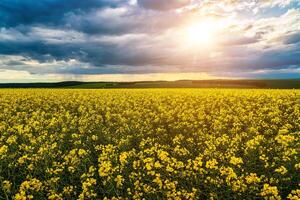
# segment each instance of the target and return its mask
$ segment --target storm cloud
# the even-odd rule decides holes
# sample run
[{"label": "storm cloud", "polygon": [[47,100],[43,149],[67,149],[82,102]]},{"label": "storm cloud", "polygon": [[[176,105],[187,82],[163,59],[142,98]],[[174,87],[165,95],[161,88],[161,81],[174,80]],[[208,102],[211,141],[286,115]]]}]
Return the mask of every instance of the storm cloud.
[{"label": "storm cloud", "polygon": [[138,0],[138,4],[145,8],[149,9],[158,10],[169,10],[173,9],[180,8],[189,4],[190,2],[191,4],[191,0],[171,0],[167,1],[163,0]]},{"label": "storm cloud", "polygon": [[[223,74],[252,74],[260,70],[294,70],[300,67],[300,11],[299,4],[292,0],[288,2],[275,1],[253,1],[254,3],[247,5],[238,1],[227,1],[219,4],[214,1],[206,1],[174,0],[170,1],[154,0],[91,0],[87,1],[71,0],[28,0],[24,1],[14,0],[1,0],[0,5],[0,69],[5,70],[23,71],[33,74],[75,74],[136,74],[159,73],[191,73],[196,72],[214,75]],[[185,39],[185,27],[190,24],[213,16],[216,22],[222,21],[225,25],[211,40],[219,45],[209,49],[205,46],[189,47]],[[256,13],[251,13],[246,7],[251,5]],[[278,11],[272,15],[274,9]],[[272,14],[265,15],[267,11]]]}]

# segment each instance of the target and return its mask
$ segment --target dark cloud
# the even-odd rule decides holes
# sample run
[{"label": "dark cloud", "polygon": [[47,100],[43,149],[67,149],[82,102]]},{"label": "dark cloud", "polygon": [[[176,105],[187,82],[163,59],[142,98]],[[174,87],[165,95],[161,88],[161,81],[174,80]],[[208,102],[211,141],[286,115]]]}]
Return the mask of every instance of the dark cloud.
[{"label": "dark cloud", "polygon": [[291,47],[291,48],[285,46],[281,48],[277,49],[254,51],[247,51],[246,49],[233,47],[226,50],[227,54],[223,57],[226,58],[222,61],[222,64],[219,70],[222,71],[244,71],[263,70],[261,69],[268,70],[277,70],[284,69],[290,66],[299,66],[300,60],[300,46]]},{"label": "dark cloud", "polygon": [[284,42],[286,44],[292,44],[299,43],[300,41],[300,32],[296,32],[298,33],[294,33],[289,35],[285,37]]},{"label": "dark cloud", "polygon": [[158,13],[153,11],[151,11],[135,8],[122,8],[106,8],[98,10],[95,10],[86,14],[70,14],[65,17],[65,23],[69,26],[78,31],[84,32],[90,34],[100,34],[119,35],[131,33],[137,33],[156,34],[182,23],[186,20],[185,18],[186,14],[176,14],[168,12],[162,12]]},{"label": "dark cloud", "polygon": [[[58,68],[46,69],[34,67],[30,68],[30,73],[48,73],[52,72],[77,74],[126,73],[169,72],[208,72],[212,73],[216,71],[237,71],[267,69],[281,69],[286,66],[296,65],[300,63],[300,47],[286,48],[273,50],[249,51],[243,46],[235,46],[238,45],[247,44],[252,42],[252,40],[243,39],[238,39],[227,46],[225,50],[226,54],[219,59],[203,57],[200,57],[195,61],[189,59],[193,56],[188,52],[184,52],[177,54],[173,54],[173,48],[167,44],[161,44],[161,41],[157,41],[149,36],[147,36],[130,39],[117,39],[117,43],[111,41],[119,37],[96,41],[90,38],[80,42],[56,43],[49,43],[43,38],[28,38],[22,42],[16,40],[10,41],[0,41],[0,54],[7,55],[17,55],[43,63],[50,63],[56,61],[62,61],[67,62],[73,59],[92,67],[87,68],[80,65],[73,67],[67,66]],[[10,67],[16,69],[22,69],[22,63],[9,62]],[[153,67],[155,66],[166,66],[164,67]]]},{"label": "dark cloud", "polygon": [[244,45],[256,43],[259,41],[260,37],[257,36],[253,37],[240,37],[234,36],[236,37],[225,38],[223,42],[221,43],[224,45]]},{"label": "dark cloud", "polygon": [[[281,69],[290,66],[299,66],[300,60],[300,34],[294,30],[268,42],[268,34],[277,31],[276,26],[271,23],[263,22],[256,24],[246,24],[241,33],[232,27],[232,31],[224,30],[224,35],[216,35],[216,40],[222,44],[222,49],[215,49],[223,56],[210,55],[206,46],[198,49],[182,49],[179,44],[183,44],[184,40],[178,31],[187,24],[190,17],[194,15],[194,11],[178,13],[174,9],[186,6],[193,1],[189,0],[137,0],[137,6],[126,0],[33,0],[0,0],[0,56],[19,56],[25,60],[9,60],[2,63],[0,58],[1,68],[27,71],[33,74],[61,73],[66,74],[94,74],[176,72],[219,72],[268,69]],[[297,12],[293,10],[292,17],[297,18]],[[244,32],[251,32],[247,37]],[[270,46],[265,49],[264,43]]]},{"label": "dark cloud", "polygon": [[55,24],[61,22],[63,16],[68,13],[79,13],[88,11],[94,9],[111,6],[116,6],[120,4],[121,0],[87,0],[85,1],[71,0],[12,0],[0,0],[0,16],[1,20],[0,22],[0,26],[7,27],[12,27],[17,26],[23,24],[23,25],[36,23],[51,24]]},{"label": "dark cloud", "polygon": [[284,66],[288,66],[299,65],[300,63],[300,47],[295,47],[297,48],[287,49],[289,48],[284,49],[268,51],[259,55],[259,58],[252,63],[252,69],[260,69],[264,68],[271,69],[280,69],[284,67]]},{"label": "dark cloud", "polygon": [[191,0],[138,0],[138,4],[143,7],[147,9],[160,10],[162,11],[166,10],[170,10],[178,8],[180,8],[189,4],[190,2],[191,4]]},{"label": "dark cloud", "polygon": [[[18,38],[17,40],[7,41],[0,41],[0,54],[5,55],[18,55],[34,59],[40,62],[50,62],[55,60],[60,61],[67,61],[71,59],[75,59],[82,62],[92,64],[93,66],[102,67],[109,65],[125,65],[136,66],[148,64],[159,64],[159,59],[163,51],[156,48],[154,43],[152,48],[144,47],[151,39],[150,37],[135,38],[135,36],[130,40],[134,42],[134,46],[129,44],[131,43],[127,38],[123,39],[118,39],[118,37],[113,37],[110,39],[104,39],[99,41],[87,38],[83,41],[60,43],[60,41],[64,41],[64,37],[57,43],[50,43],[46,40],[50,38],[38,38],[33,34],[34,37],[30,37],[29,33]],[[118,41],[113,42],[114,38]],[[23,40],[23,42],[19,41]]]}]

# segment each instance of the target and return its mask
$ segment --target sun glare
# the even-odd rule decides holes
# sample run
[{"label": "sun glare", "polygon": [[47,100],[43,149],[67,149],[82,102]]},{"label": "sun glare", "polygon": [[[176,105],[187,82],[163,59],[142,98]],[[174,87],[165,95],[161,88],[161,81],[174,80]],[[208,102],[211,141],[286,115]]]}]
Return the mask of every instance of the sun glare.
[{"label": "sun glare", "polygon": [[194,22],[187,26],[186,31],[186,36],[187,42],[191,45],[196,46],[209,46],[214,44],[216,35],[218,30],[217,27],[216,23],[213,22],[215,21],[209,20],[205,20],[207,21]]}]

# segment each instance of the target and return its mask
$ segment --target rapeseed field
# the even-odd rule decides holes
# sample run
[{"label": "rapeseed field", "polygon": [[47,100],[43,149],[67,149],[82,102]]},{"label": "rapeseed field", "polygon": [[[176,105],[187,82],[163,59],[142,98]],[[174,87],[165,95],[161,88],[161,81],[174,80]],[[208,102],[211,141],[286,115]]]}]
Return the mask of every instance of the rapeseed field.
[{"label": "rapeseed field", "polygon": [[101,90],[33,89],[0,90],[0,199],[14,199],[18,200],[33,199],[139,199],[268,199],[273,200],[286,199],[295,200],[300,198],[300,90],[187,89],[123,89]]}]

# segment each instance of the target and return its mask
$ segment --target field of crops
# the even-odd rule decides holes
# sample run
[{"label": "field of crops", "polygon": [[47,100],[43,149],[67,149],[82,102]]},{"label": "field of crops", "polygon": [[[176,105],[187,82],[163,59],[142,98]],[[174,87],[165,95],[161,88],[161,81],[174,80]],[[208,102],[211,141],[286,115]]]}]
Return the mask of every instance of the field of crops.
[{"label": "field of crops", "polygon": [[300,199],[300,90],[257,90],[225,89],[115,89],[107,90],[17,89],[15,90],[0,90],[0,199],[147,199]]}]

